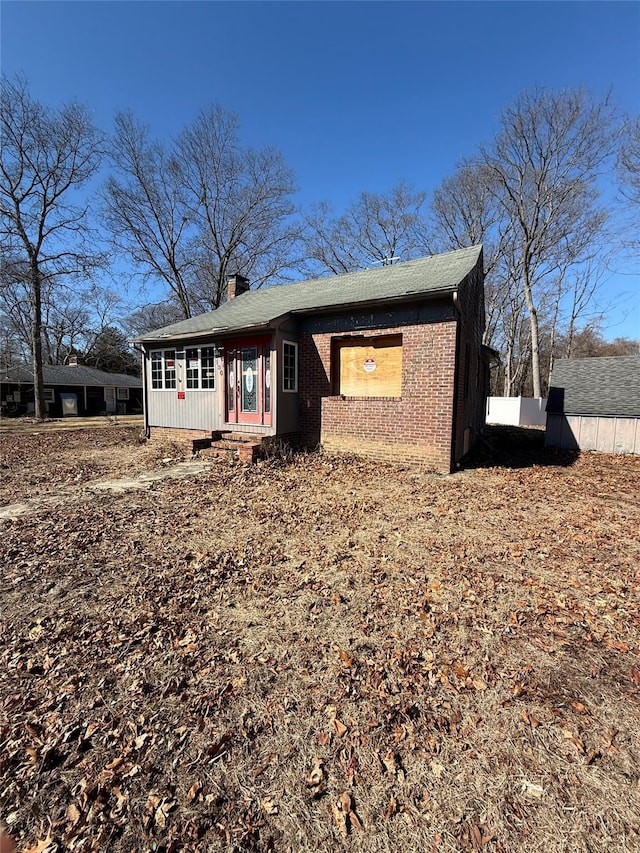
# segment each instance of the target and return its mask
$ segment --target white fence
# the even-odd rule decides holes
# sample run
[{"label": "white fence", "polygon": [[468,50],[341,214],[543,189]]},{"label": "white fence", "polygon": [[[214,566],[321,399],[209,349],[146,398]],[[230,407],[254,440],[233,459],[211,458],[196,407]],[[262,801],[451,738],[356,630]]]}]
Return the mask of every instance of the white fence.
[{"label": "white fence", "polygon": [[546,398],[506,397],[488,397],[486,407],[486,423],[519,426],[546,426]]}]

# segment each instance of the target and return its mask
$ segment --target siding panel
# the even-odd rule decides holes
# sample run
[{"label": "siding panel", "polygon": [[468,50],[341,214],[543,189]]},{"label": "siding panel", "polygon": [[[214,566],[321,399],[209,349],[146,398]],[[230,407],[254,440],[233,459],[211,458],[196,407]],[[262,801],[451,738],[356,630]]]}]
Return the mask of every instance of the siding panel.
[{"label": "siding panel", "polygon": [[568,450],[594,451],[612,454],[640,454],[640,418],[628,418],[577,416],[567,416],[549,413],[545,438],[545,446]]}]

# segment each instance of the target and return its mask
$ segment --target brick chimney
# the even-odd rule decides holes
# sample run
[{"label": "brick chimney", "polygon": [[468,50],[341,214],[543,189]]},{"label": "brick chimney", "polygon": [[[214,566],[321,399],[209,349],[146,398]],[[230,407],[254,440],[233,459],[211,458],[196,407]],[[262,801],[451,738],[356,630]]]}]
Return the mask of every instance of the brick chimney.
[{"label": "brick chimney", "polygon": [[226,293],[227,300],[231,300],[242,293],[249,290],[250,286],[248,280],[239,274],[228,276],[227,283],[227,295]]}]

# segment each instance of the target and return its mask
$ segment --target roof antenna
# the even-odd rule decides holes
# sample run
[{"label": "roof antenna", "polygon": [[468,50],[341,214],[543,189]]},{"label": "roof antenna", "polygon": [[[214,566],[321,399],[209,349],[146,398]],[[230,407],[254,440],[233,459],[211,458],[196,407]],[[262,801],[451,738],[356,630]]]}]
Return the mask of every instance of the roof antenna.
[{"label": "roof antenna", "polygon": [[401,257],[397,256],[387,256],[380,259],[376,259],[370,260],[370,263],[375,264],[379,264],[383,266],[387,266],[391,265],[395,261],[399,261]]}]

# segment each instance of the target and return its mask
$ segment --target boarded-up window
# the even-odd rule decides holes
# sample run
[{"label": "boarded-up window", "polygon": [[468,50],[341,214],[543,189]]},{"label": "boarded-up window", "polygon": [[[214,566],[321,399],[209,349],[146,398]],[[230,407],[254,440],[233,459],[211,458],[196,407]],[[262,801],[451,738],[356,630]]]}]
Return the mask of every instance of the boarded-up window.
[{"label": "boarded-up window", "polygon": [[345,396],[368,397],[400,397],[402,392],[402,335],[389,336],[348,338],[334,338],[334,354],[335,376],[337,380],[335,392]]}]

